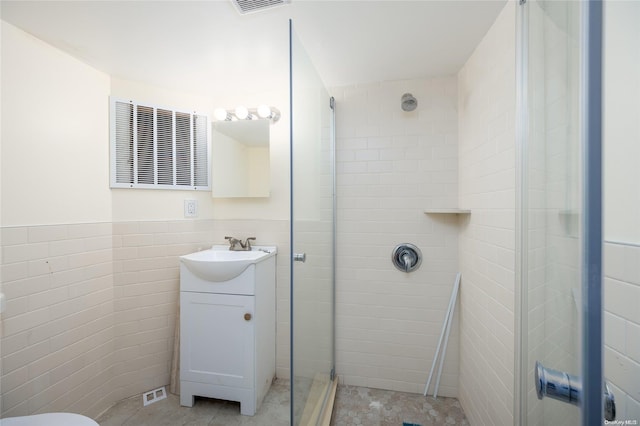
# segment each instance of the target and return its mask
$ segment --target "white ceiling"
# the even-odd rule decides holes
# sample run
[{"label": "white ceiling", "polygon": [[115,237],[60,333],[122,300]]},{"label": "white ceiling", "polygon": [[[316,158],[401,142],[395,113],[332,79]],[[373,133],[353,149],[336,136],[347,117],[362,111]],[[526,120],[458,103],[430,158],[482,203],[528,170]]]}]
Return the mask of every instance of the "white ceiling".
[{"label": "white ceiling", "polygon": [[240,16],[229,0],[187,1],[12,1],[2,0],[1,18],[97,68],[119,78],[142,81],[170,88],[214,94],[242,82],[244,91],[263,90],[275,81],[282,82],[288,78],[288,19],[293,19],[294,28],[327,87],[351,84],[453,74],[459,70],[495,19],[507,0],[443,1],[416,0],[410,1],[292,0],[291,4]]}]

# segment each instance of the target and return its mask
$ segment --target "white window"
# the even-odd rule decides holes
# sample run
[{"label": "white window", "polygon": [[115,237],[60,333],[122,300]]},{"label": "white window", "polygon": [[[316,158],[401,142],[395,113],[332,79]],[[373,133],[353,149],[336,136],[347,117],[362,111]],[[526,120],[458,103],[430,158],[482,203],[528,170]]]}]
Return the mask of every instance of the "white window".
[{"label": "white window", "polygon": [[110,125],[111,155],[111,188],[173,189],[190,190],[210,190],[209,173],[208,117],[197,113],[166,108],[125,100],[111,98]]}]

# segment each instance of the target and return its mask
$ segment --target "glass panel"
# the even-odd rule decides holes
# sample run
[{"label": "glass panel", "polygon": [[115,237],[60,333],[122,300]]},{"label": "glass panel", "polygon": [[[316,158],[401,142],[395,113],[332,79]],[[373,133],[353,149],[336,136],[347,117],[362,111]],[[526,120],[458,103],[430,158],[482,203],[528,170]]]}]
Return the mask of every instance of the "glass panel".
[{"label": "glass panel", "polygon": [[291,30],[291,92],[292,132],[291,136],[292,238],[292,253],[306,254],[306,261],[292,261],[292,293],[291,297],[292,325],[292,424],[316,424],[326,399],[334,365],[333,354],[334,309],[333,262],[334,208],[333,193],[334,170],[333,123],[329,101],[329,95],[297,36]]},{"label": "glass panel", "polygon": [[580,354],[581,290],[580,228],[581,190],[580,184],[581,160],[579,142],[579,31],[580,3],[571,1],[547,1],[527,0],[524,26],[529,29],[524,38],[525,42],[523,70],[528,77],[522,83],[528,95],[525,100],[528,116],[523,119],[526,123],[521,164],[523,168],[521,193],[523,209],[521,215],[522,244],[521,248],[523,305],[521,314],[523,331],[521,379],[524,385],[522,402],[521,423],[531,425],[574,425],[579,423],[580,413],[578,407],[546,397],[539,401],[536,391],[534,368],[537,360],[547,368],[581,376]]}]

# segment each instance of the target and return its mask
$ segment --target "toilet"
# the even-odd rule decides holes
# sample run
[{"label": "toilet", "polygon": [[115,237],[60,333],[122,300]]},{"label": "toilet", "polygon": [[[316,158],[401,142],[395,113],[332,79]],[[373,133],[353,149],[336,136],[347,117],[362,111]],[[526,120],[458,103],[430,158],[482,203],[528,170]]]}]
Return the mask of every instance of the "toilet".
[{"label": "toilet", "polygon": [[0,426],[99,426],[99,424],[88,417],[72,413],[47,413],[43,414],[33,415],[27,416],[15,417],[0,419]]}]

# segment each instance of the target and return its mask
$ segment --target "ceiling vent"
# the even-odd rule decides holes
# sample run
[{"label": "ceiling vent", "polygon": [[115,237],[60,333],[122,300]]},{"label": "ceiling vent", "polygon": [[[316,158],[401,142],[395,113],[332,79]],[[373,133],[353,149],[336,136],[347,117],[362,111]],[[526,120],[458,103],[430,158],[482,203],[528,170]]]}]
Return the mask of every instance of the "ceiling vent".
[{"label": "ceiling vent", "polygon": [[287,4],[291,2],[291,0],[232,0],[232,2],[241,14],[244,14],[258,11],[270,8],[281,5]]}]

